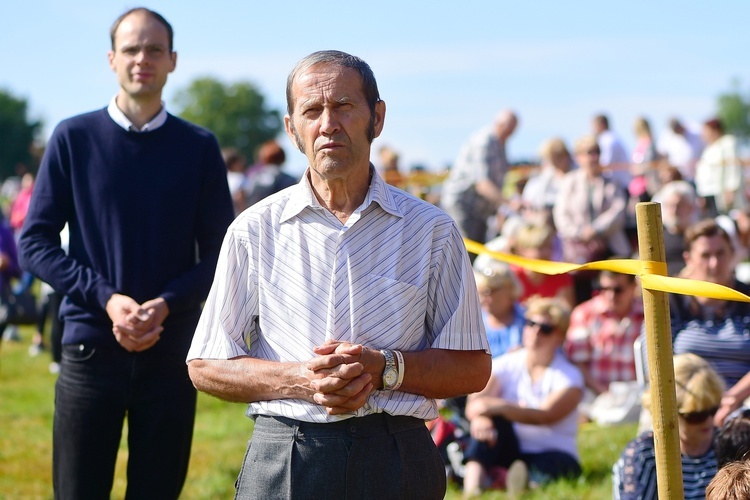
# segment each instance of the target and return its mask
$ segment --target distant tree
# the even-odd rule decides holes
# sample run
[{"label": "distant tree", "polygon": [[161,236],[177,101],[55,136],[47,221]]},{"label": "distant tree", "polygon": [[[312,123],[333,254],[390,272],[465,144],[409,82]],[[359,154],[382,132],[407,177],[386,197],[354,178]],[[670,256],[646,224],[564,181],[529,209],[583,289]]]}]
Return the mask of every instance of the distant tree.
[{"label": "distant tree", "polygon": [[35,137],[41,126],[41,121],[31,121],[28,116],[28,105],[26,100],[16,97],[6,90],[0,89],[0,180],[16,174],[16,165],[22,164],[29,166],[32,161],[32,145]]},{"label": "distant tree", "polygon": [[251,82],[239,82],[227,85],[211,77],[205,77],[194,80],[187,88],[178,91],[174,98],[180,117],[211,130],[216,136],[222,147],[237,147],[248,160],[252,159],[258,146],[267,140],[275,138],[282,129],[282,121],[280,112],[266,106],[264,97]]},{"label": "distant tree", "polygon": [[743,95],[739,80],[734,80],[730,91],[719,95],[718,100],[718,115],[724,125],[727,132],[733,134],[741,140],[746,142],[750,141],[750,94]]}]

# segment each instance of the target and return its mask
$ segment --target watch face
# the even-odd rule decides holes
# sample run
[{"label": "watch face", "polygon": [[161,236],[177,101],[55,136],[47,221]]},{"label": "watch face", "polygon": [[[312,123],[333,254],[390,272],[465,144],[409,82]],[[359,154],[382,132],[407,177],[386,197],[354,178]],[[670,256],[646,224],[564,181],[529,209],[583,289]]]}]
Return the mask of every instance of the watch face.
[{"label": "watch face", "polygon": [[391,369],[386,372],[383,377],[385,382],[388,387],[395,385],[398,379],[398,375],[396,370],[395,369]]}]

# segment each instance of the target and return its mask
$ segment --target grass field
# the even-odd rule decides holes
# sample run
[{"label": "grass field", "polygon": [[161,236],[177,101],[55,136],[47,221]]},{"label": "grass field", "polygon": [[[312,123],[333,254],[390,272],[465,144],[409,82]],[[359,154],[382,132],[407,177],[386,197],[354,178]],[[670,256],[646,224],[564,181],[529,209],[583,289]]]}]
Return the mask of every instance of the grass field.
[{"label": "grass field", "polygon": [[[22,342],[3,342],[0,351],[0,499],[52,499],[51,466],[51,424],[52,420],[55,376],[48,372],[49,354],[45,352],[34,358],[29,357],[28,350],[32,330],[23,328],[21,332]],[[252,422],[244,416],[244,405],[225,403],[201,394],[198,401],[198,410],[190,469],[182,497],[186,499],[232,499],[234,490],[233,486],[252,427]],[[586,425],[581,431],[579,441],[584,474],[579,480],[554,483],[524,496],[524,499],[585,499],[594,500],[611,498],[610,468],[624,446],[635,434],[635,425],[606,428]],[[112,498],[123,498],[125,489],[125,464],[127,449],[123,443],[120,450]],[[501,499],[506,496],[501,492],[487,492],[482,498]],[[453,499],[461,498],[459,490],[451,486],[446,498]]]}]

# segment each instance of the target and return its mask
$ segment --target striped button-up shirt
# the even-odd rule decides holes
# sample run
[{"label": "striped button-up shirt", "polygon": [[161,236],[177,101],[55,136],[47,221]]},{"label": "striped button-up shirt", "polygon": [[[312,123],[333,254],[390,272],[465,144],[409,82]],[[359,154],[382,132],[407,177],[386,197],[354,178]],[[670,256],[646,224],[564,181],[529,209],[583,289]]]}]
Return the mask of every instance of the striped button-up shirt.
[{"label": "striped button-up shirt", "polygon": [[[282,362],[302,362],[313,358],[312,348],[330,339],[362,344],[370,348],[421,351],[429,348],[489,351],[471,266],[456,224],[441,210],[387,184],[375,172],[364,203],[343,224],[317,201],[305,173],[301,182],[264,200],[239,215],[226,233],[214,280],[187,359],[226,359],[243,355]],[[360,416],[379,412],[428,419],[437,418],[436,402],[423,396],[397,391],[373,391],[364,407],[347,416]],[[324,407],[294,398],[250,403],[247,414],[277,415],[312,422],[340,421],[341,416],[328,416]]]}]

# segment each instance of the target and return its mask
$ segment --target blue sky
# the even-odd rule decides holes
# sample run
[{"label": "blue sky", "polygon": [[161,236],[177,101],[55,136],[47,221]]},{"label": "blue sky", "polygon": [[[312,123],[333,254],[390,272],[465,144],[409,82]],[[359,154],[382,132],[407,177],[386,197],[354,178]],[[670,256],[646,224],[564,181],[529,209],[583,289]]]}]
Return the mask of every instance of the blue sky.
[{"label": "blue sky", "polygon": [[[212,76],[229,83],[243,79],[255,83],[273,107],[285,110],[284,89],[286,75],[298,60],[316,49],[339,49],[362,57],[373,67],[387,110],[385,130],[374,146],[387,144],[401,153],[404,168],[418,162],[434,169],[452,162],[463,141],[475,130],[489,123],[500,108],[511,107],[520,115],[520,126],[508,146],[510,160],[534,159],[542,140],[560,135],[570,143],[589,131],[591,115],[602,112],[609,115],[614,128],[629,147],[634,144],[632,125],[637,116],[645,115],[657,134],[672,114],[697,124],[714,114],[717,95],[730,89],[734,78],[741,80],[743,89],[750,90],[749,37],[750,2],[615,2],[593,1],[567,2],[443,1],[419,2],[395,1],[363,2],[233,1],[157,0],[142,4],[107,0],[30,0],[4,3],[0,39],[0,87],[29,100],[32,117],[45,120],[44,139],[58,121],[68,116],[104,106],[116,91],[116,81],[107,64],[108,30],[113,20],[128,7],[144,5],[162,13],[174,26],[178,64],[164,91],[168,109],[174,92],[199,76]],[[306,163],[285,139],[289,171],[300,172]]]}]

